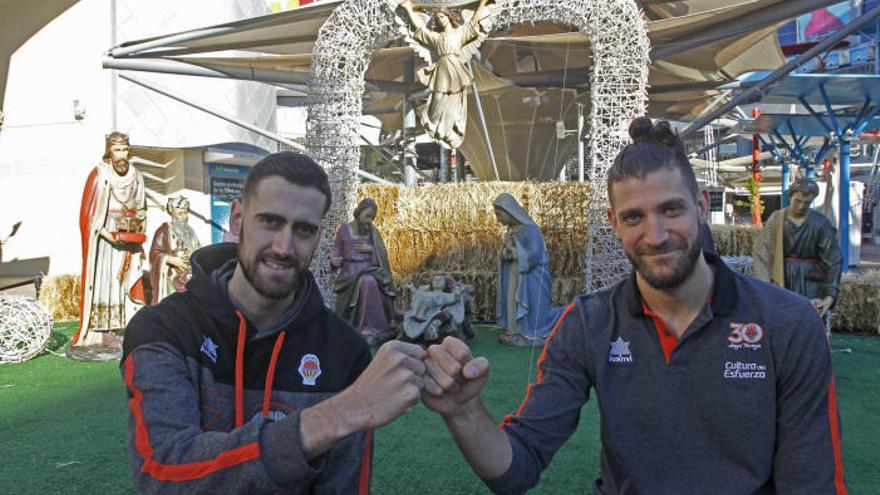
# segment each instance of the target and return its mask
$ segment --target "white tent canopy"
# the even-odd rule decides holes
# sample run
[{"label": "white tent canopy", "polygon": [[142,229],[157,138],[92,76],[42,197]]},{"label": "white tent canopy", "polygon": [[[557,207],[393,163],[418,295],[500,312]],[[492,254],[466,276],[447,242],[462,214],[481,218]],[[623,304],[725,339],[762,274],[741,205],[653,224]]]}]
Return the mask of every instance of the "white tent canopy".
[{"label": "white tent canopy", "polygon": [[[569,129],[575,127],[578,103],[589,105],[590,42],[585,35],[550,23],[534,23],[495,33],[481,48],[481,62],[475,66],[477,85],[488,125],[489,138],[503,179],[553,179],[578,144],[574,135],[556,140],[556,127],[559,120]],[[648,21],[648,33],[653,47],[650,71],[650,114],[688,118],[696,115],[723,92],[718,88],[746,72],[779,68],[785,61],[775,35],[780,24],[800,14],[835,2],[828,0],[699,0],[659,2],[639,0]],[[306,97],[312,48],[320,28],[341,0],[330,0],[284,12],[162,36],[126,42],[113,50],[106,66],[111,68],[250,79],[287,86],[289,98]],[[403,66],[413,58],[410,49],[393,46],[376,51],[366,75],[365,112],[375,114],[389,132],[402,126],[401,95],[411,95],[421,88],[404,82]],[[480,177],[492,176],[488,153],[476,115],[470,115],[466,141],[461,148]],[[469,112],[475,112],[476,105],[469,104]]]}]

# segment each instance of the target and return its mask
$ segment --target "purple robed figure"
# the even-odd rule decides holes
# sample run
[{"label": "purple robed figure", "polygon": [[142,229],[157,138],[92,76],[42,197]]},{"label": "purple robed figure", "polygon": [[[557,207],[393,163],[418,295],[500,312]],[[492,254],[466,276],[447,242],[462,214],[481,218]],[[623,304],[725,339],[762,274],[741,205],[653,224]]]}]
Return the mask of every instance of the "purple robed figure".
[{"label": "purple robed figure", "polygon": [[339,270],[335,281],[336,303],[335,309],[337,314],[352,324],[370,345],[378,345],[394,336],[390,328],[394,313],[393,301],[396,294],[392,282],[386,248],[379,232],[372,223],[377,213],[377,204],[370,198],[365,198],[355,210],[353,222],[342,224],[337,230],[334,250],[330,263]]}]

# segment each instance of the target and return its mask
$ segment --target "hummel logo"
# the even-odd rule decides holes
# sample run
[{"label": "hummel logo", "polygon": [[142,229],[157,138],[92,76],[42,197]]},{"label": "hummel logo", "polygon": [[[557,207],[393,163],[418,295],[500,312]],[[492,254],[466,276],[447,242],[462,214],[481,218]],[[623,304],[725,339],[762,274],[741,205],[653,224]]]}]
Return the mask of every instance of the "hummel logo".
[{"label": "hummel logo", "polygon": [[617,340],[610,343],[611,348],[609,355],[609,363],[629,363],[633,362],[633,357],[629,347],[630,343],[624,340],[619,336]]},{"label": "hummel logo", "polygon": [[212,362],[216,364],[217,356],[217,352],[218,345],[215,344],[210,337],[205,336],[200,351],[208,357]]}]

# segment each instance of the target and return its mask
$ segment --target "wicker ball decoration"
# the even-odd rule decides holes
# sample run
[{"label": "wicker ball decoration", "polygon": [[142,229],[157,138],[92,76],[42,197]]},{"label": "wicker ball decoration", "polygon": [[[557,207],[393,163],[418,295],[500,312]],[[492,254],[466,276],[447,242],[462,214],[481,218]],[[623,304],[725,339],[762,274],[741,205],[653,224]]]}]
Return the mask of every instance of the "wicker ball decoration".
[{"label": "wicker ball decoration", "polygon": [[49,339],[53,324],[53,320],[46,310],[33,298],[21,296],[0,296],[0,364],[14,362],[22,362],[31,358],[43,351]]}]

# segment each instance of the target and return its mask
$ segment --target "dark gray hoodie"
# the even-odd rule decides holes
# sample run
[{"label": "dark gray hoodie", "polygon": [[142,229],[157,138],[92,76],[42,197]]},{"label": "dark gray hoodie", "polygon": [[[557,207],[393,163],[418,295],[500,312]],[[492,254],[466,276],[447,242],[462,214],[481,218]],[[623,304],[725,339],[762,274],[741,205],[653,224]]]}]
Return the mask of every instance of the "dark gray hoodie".
[{"label": "dark gray hoodie", "polygon": [[336,494],[367,493],[370,485],[372,440],[371,433],[352,435],[310,463],[303,454],[299,436],[299,412],[349,386],[370,363],[370,351],[361,337],[346,323],[326,308],[311,274],[303,278],[290,309],[270,328],[257,331],[230,302],[225,285],[235,266],[236,248],[232,243],[202,247],[192,255],[193,276],[185,293],[173,294],[155,306],[144,308],[134,317],[126,330],[121,368],[129,401],[129,444],[134,483],[142,493],[233,493]]}]

